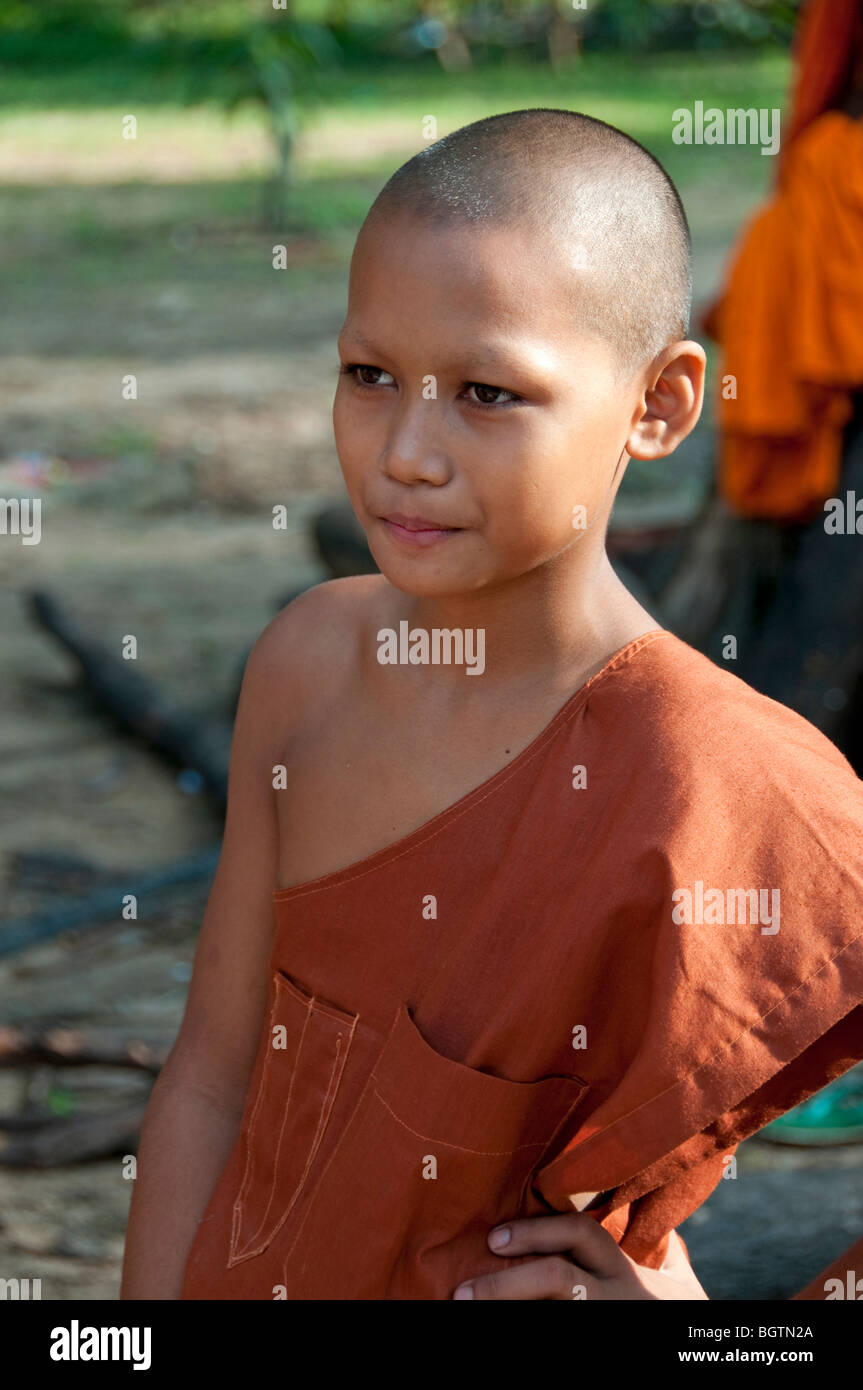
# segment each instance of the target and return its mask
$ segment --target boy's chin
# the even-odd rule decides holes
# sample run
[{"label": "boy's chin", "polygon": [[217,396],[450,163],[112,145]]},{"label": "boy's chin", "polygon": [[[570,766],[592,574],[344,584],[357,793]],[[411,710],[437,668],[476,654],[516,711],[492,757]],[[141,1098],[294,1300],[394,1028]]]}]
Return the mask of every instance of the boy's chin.
[{"label": "boy's chin", "polygon": [[375,556],[380,572],[391,585],[403,592],[417,598],[443,599],[455,597],[475,591],[482,586],[439,573],[434,575],[422,573],[419,568],[407,565],[399,566],[383,563]]},{"label": "boy's chin", "polygon": [[471,596],[516,582],[542,563],[541,557],[532,563],[524,556],[520,556],[518,566],[498,567],[488,555],[478,556],[476,563],[448,563],[443,559],[432,561],[428,552],[418,552],[417,556],[394,556],[391,548],[367,533],[369,549],[380,573],[395,588],[416,598],[445,600]]},{"label": "boy's chin", "polygon": [[393,587],[416,598],[446,600],[477,593],[486,586],[486,580],[479,575],[448,568],[442,565],[433,568],[416,561],[395,562],[390,554],[375,553],[375,548],[370,547],[375,561],[382,575]]},{"label": "boy's chin", "polygon": [[[482,580],[464,572],[464,567],[453,566],[444,560],[433,559],[428,550],[418,550],[416,554],[394,554],[393,547],[387,544],[385,538],[379,540],[370,529],[366,534],[369,550],[380,572],[393,587],[418,598],[441,598],[458,596],[482,587]],[[446,549],[446,541],[440,549]]]}]

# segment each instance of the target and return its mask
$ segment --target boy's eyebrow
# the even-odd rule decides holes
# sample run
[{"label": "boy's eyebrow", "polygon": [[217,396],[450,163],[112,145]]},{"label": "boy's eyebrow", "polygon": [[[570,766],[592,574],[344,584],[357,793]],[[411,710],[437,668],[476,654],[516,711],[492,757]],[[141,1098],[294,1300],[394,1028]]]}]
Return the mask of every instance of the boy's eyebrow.
[{"label": "boy's eyebrow", "polygon": [[[540,346],[535,347],[526,343],[508,351],[501,351],[492,344],[480,344],[472,346],[452,359],[452,365],[456,366],[479,362],[511,371],[531,371],[544,372],[552,369],[553,365],[546,351]],[[390,355],[359,333],[344,327],[341,335],[373,357]]]},{"label": "boy's eyebrow", "polygon": [[373,343],[360,334],[344,326],[339,335],[339,342],[344,337],[372,355],[385,355]]}]

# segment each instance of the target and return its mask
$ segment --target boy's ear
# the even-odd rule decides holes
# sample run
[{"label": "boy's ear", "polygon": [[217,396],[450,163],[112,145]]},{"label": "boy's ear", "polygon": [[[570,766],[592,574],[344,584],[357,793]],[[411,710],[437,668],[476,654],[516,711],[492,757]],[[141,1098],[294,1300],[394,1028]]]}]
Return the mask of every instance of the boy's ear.
[{"label": "boy's ear", "polygon": [[627,453],[632,457],[645,460],[657,459],[670,454],[691,431],[699,419],[703,403],[706,362],[705,350],[697,342],[687,340],[676,343],[663,350],[651,364],[631,432],[625,446]]}]

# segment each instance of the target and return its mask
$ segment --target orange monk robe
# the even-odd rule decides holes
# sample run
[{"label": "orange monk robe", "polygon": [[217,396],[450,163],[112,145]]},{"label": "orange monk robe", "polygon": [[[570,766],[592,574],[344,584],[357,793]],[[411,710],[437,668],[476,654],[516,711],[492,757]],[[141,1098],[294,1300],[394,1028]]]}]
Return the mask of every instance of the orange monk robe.
[{"label": "orange monk robe", "polygon": [[863,1236],[839,1256],[801,1291],[794,1296],[794,1301],[806,1301],[846,1299],[857,1301],[863,1300]]},{"label": "orange monk robe", "polygon": [[750,222],[737,250],[724,290],[703,317],[703,328],[723,346],[718,405],[720,491],[738,514],[796,521],[811,517],[838,488],[843,427],[852,413],[849,392],[863,387],[863,123],[828,107],[842,97],[853,70],[861,32],[862,0],[821,0],[806,11],[798,49],[798,73],[789,132],[780,159],[775,198]]},{"label": "orange monk robe", "polygon": [[270,1000],[241,1126],[189,1252],[181,1297],[188,1300],[450,1299],[458,1282],[535,1258],[494,1255],[485,1240],[493,1224],[522,1217],[588,1209],[634,1261],[659,1269],[668,1254],[669,1234],[701,1204],[726,1173],[738,1143],[863,1059],[863,785],[834,745],[799,716],[759,694],[666,631],[634,639],[566,702],[542,732],[498,772],[409,834],[359,861],[307,882],[275,890]]},{"label": "orange monk robe", "polygon": [[834,110],[811,122],[786,153],[776,197],[750,224],[740,245],[723,296],[704,318],[704,327],[724,348],[719,384],[720,489],[730,506],[741,515],[799,520],[812,516],[838,488],[843,429],[851,413],[850,391],[863,387],[863,123]]},{"label": "orange monk robe", "polygon": [[780,159],[781,166],[786,151],[806,126],[825,112],[840,105],[853,80],[855,69],[863,43],[863,0],[812,0],[804,8],[795,36],[794,49],[796,73],[791,105],[791,122]]}]

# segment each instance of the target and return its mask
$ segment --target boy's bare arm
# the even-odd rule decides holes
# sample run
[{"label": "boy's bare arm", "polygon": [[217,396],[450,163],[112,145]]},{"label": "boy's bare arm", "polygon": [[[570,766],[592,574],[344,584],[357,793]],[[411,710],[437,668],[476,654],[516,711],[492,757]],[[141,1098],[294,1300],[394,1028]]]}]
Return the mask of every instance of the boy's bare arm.
[{"label": "boy's bare arm", "polygon": [[185,1012],[178,1037],[153,1090],[141,1134],[137,1175],[128,1224],[121,1293],[122,1299],[177,1299],[180,1295],[186,1261],[202,1215],[235,1141],[260,1036],[267,995],[273,920],[272,894],[278,871],[278,836],[272,768],[283,757],[292,722],[302,700],[302,676],[308,628],[320,619],[320,591],[330,586],[319,586],[293,602],[270,623],[255,643],[246,665],[235,721],[229,772],[228,799],[223,844],[201,928]]}]

